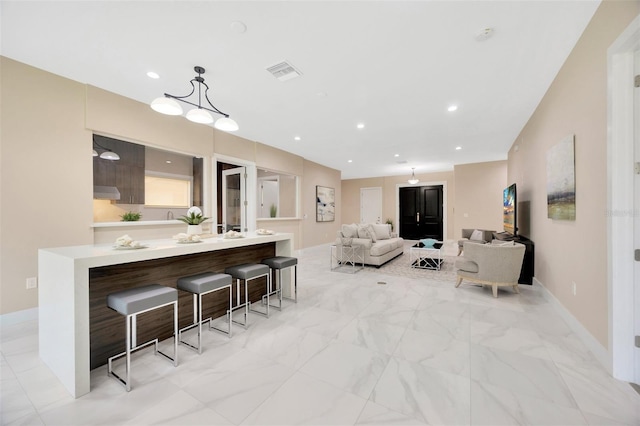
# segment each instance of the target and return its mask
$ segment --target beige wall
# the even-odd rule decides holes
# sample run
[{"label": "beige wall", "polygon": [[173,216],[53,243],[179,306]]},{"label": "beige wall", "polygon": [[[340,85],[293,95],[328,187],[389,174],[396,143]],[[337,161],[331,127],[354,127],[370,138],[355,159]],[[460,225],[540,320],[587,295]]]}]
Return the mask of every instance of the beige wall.
[{"label": "beige wall", "polygon": [[[41,248],[109,242],[126,232],[136,239],[160,238],[175,234],[183,226],[137,226],[128,228],[93,228],[92,139],[93,132],[140,144],[209,158],[216,153],[254,162],[262,167],[300,175],[303,183],[335,186],[339,191],[340,175],[339,171],[305,161],[300,157],[278,150],[265,148],[254,142],[176,117],[157,114],[147,105],[100,89],[63,78],[0,56],[0,189],[2,209],[0,219],[0,315],[37,306],[37,289],[26,290],[25,278],[37,276],[37,250]],[[295,249],[331,241],[326,224],[316,225],[312,213],[305,229],[310,236],[303,241],[301,219],[270,222],[266,225],[258,223],[259,227],[295,233]],[[314,189],[304,187],[306,192],[316,194]],[[210,170],[204,179],[212,179]]]},{"label": "beige wall", "polygon": [[2,108],[0,114],[1,163],[0,163],[2,210],[0,225],[0,246],[2,250],[0,261],[0,312],[5,313],[34,307],[37,303],[37,289],[26,290],[25,278],[37,276],[37,248],[65,245],[91,244],[93,235],[91,230],[92,216],[92,134],[84,128],[86,86],[0,57]]},{"label": "beige wall", "polygon": [[454,171],[456,186],[455,196],[454,233],[451,238],[456,239],[461,237],[462,228],[482,229],[502,231],[503,227],[502,219],[503,215],[503,190],[507,185],[507,160],[481,163],[458,165],[454,167]]},{"label": "beige wall", "polygon": [[[351,179],[342,181],[342,223],[360,223],[360,188],[382,187],[382,215],[384,222],[388,218],[392,219],[396,232],[397,228],[398,188],[402,186],[408,186],[407,181],[409,175],[404,176],[392,176],[361,179]],[[454,173],[449,171],[435,173],[415,174],[420,181],[419,185],[428,185],[434,183],[447,185],[447,220],[446,239],[452,239],[454,226],[454,196],[456,189],[456,184],[454,180]]]},{"label": "beige wall", "polygon": [[[517,183],[520,200],[530,200],[530,237],[535,243],[535,276],[605,348],[608,344],[608,309],[606,227],[607,173],[607,48],[640,12],[640,1],[605,1],[601,5],[541,102],[510,150],[508,160],[508,181]],[[546,181],[546,156],[549,149],[571,133],[575,135],[576,221],[551,220],[547,218]],[[571,282],[577,284],[577,295],[572,295]]]},{"label": "beige wall", "polygon": [[[304,165],[305,172],[302,183],[302,205],[301,210],[302,218],[302,247],[310,247],[331,242],[335,240],[336,232],[339,228],[341,223],[341,213],[345,209],[340,206],[341,194],[341,172],[337,170],[328,168],[313,162],[305,160]],[[318,185],[335,188],[336,212],[335,222],[316,222],[316,186]]]}]

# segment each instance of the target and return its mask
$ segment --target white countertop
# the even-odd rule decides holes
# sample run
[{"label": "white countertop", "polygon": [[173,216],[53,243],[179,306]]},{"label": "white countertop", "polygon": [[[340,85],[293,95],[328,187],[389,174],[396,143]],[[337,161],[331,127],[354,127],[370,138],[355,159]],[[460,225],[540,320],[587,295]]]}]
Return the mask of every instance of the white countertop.
[{"label": "white countertop", "polygon": [[141,261],[174,256],[220,250],[257,244],[290,240],[294,237],[292,233],[276,233],[272,235],[259,235],[254,232],[244,233],[242,238],[228,239],[220,235],[202,239],[200,243],[182,244],[172,239],[138,240],[145,248],[138,249],[116,249],[113,244],[103,244],[47,248],[40,249],[40,251],[64,257],[68,259],[81,262],[86,267],[96,267],[108,265]]}]

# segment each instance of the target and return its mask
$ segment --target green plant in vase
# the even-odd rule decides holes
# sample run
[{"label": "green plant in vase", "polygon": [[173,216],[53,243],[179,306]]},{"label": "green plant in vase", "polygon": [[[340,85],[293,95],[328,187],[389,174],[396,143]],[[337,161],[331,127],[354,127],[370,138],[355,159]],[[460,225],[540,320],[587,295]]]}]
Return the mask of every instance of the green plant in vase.
[{"label": "green plant in vase", "polygon": [[141,219],[142,215],[142,213],[129,211],[121,215],[121,221],[137,221]]},{"label": "green plant in vase", "polygon": [[196,211],[192,211],[185,215],[184,215],[177,219],[187,224],[187,234],[192,235],[198,235],[203,233],[202,225],[201,224],[209,218],[202,215],[202,213]]},{"label": "green plant in vase", "polygon": [[394,228],[392,219],[388,218],[387,218],[385,222],[385,223],[390,225],[390,228],[393,233]]},{"label": "green plant in vase", "polygon": [[277,206],[275,204],[271,204],[270,209],[270,216],[271,218],[275,218],[277,215]]}]

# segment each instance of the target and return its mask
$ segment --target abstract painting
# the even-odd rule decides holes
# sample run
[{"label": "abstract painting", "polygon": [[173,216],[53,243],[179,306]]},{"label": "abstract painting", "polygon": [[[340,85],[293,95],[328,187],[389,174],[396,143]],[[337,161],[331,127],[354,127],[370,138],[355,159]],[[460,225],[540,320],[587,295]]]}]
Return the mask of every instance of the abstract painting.
[{"label": "abstract painting", "polygon": [[321,186],[316,186],[316,222],[330,222],[335,220],[335,189],[333,188]]},{"label": "abstract painting", "polygon": [[575,199],[576,195],[575,178],[574,135],[570,135],[557,144],[551,147],[547,153],[547,190],[548,218],[558,220],[575,220],[576,214],[576,208]]}]

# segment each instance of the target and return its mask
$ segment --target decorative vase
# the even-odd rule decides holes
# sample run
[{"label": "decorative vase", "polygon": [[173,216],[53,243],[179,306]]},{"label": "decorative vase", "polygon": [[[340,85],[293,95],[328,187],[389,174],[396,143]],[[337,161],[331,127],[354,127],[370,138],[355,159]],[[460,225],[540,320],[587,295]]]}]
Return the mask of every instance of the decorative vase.
[{"label": "decorative vase", "polygon": [[198,235],[203,233],[202,225],[188,225],[187,228],[187,234],[190,235]]}]

